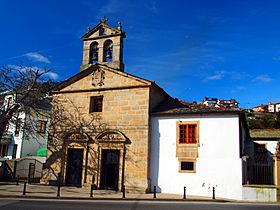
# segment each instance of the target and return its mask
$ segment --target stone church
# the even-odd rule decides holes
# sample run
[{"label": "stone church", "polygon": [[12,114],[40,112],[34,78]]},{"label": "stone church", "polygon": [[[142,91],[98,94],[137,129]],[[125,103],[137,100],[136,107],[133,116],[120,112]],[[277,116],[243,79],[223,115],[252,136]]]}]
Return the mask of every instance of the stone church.
[{"label": "stone church", "polygon": [[59,117],[53,120],[56,127],[51,130],[52,135],[48,143],[47,163],[43,179],[47,184],[59,180],[62,184],[76,186],[85,186],[93,183],[97,189],[106,189],[121,190],[123,184],[129,190],[145,192],[150,189],[149,167],[151,138],[150,119],[150,114],[155,107],[170,96],[154,82],[124,72],[123,55],[123,43],[126,35],[122,30],[121,22],[116,29],[106,24],[107,19],[103,18],[97,26],[92,29],[88,29],[87,33],[82,37],[83,43],[83,58],[80,72],[60,84],[52,93],[53,99],[59,101],[58,106],[54,105],[54,110],[58,107],[63,107],[63,112],[68,114],[68,118]]},{"label": "stone church", "polygon": [[[52,122],[50,126],[47,157],[42,182],[75,186],[87,186],[93,184],[98,189],[122,190],[124,185],[127,191],[150,192],[155,185],[157,192],[181,194],[184,187],[187,186],[189,195],[212,197],[212,189],[216,189],[217,197],[240,200],[263,201],[277,201],[277,189],[280,182],[279,169],[280,161],[279,138],[267,140],[263,142],[255,142],[249,133],[244,110],[237,108],[226,108],[210,106],[178,100],[171,97],[154,82],[124,72],[123,55],[123,43],[125,36],[120,22],[116,29],[106,24],[107,19],[103,18],[95,28],[89,29],[83,37],[83,59],[80,72],[58,85],[56,89],[52,91]],[[256,164],[261,160],[270,164],[265,167]],[[261,196],[258,192],[263,192]]]}]

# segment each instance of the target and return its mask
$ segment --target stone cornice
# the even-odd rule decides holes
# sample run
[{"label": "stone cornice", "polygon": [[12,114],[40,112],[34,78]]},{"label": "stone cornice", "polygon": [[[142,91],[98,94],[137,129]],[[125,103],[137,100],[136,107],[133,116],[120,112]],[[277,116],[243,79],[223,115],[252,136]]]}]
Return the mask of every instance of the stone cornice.
[{"label": "stone cornice", "polygon": [[79,90],[81,89],[73,90],[57,91],[52,91],[53,94],[67,93],[71,93],[88,92],[97,92],[101,91],[116,90],[128,89],[143,88],[148,88],[151,86],[149,85],[139,85],[135,86],[126,86],[114,87],[102,88],[94,89],[96,88],[87,89]]}]

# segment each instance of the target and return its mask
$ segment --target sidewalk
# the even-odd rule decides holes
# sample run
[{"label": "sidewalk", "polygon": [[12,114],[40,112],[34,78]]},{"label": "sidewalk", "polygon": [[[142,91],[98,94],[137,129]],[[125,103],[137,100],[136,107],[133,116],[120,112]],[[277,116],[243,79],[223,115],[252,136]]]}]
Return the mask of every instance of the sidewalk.
[{"label": "sidewalk", "polygon": [[145,194],[139,194],[125,193],[125,198],[123,198],[123,193],[114,191],[106,190],[93,190],[93,197],[90,197],[90,188],[81,188],[65,186],[61,186],[60,191],[60,197],[57,196],[58,188],[57,186],[51,186],[39,184],[26,184],[26,193],[27,194],[23,195],[24,184],[20,182],[18,186],[16,183],[8,183],[0,182],[0,197],[17,197],[25,198],[23,197],[34,198],[41,198],[48,199],[52,198],[65,199],[85,199],[108,200],[148,200],[181,201],[185,200],[192,201],[208,201],[223,202],[227,202],[230,200],[220,199],[216,199],[214,200],[210,197],[186,196],[186,199],[183,199],[183,195],[158,193],[156,195],[156,199],[154,199],[153,193]]}]

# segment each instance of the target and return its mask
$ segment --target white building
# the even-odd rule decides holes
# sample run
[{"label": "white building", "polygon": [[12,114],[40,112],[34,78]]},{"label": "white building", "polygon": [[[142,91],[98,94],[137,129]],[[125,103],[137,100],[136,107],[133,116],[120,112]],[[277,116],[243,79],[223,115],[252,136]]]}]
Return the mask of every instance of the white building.
[{"label": "white building", "polygon": [[280,103],[275,103],[277,104],[269,104],[268,107],[268,112],[274,113],[275,112],[279,112],[280,110]]},{"label": "white building", "polygon": [[[49,120],[49,115],[48,117],[50,107],[42,107],[40,110],[34,111],[25,112],[22,110],[18,112],[16,117],[13,118],[7,126],[3,136],[0,142],[0,160],[5,160],[24,157],[29,156],[36,156],[37,150],[47,147],[47,141],[48,137],[47,128]],[[7,110],[14,102],[15,94],[5,94],[3,97],[3,102],[1,108],[3,110]]]},{"label": "white building", "polygon": [[[249,179],[254,185],[255,180],[245,160],[253,157],[252,146],[253,142],[250,139],[243,111],[215,109],[206,108],[200,105],[191,107],[181,108],[166,110],[162,109],[158,112],[153,113],[151,124],[152,129],[151,158],[151,185],[157,186],[157,192],[168,193],[182,194],[185,185],[188,196],[189,195],[212,197],[214,187],[216,197],[241,200],[276,201],[276,192],[275,183],[272,183],[272,188],[264,188],[252,187],[248,181]],[[259,195],[257,192],[263,192]]]},{"label": "white building", "polygon": [[218,101],[218,98],[204,97],[206,98],[204,98],[202,103],[207,106],[213,106],[217,105]]}]

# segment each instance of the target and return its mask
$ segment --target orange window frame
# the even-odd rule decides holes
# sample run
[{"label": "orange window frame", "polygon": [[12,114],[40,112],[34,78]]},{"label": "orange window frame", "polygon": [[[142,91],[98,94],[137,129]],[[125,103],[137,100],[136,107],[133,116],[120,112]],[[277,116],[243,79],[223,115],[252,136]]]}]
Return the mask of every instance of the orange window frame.
[{"label": "orange window frame", "polygon": [[196,144],[197,142],[197,124],[179,124],[179,144]]}]

